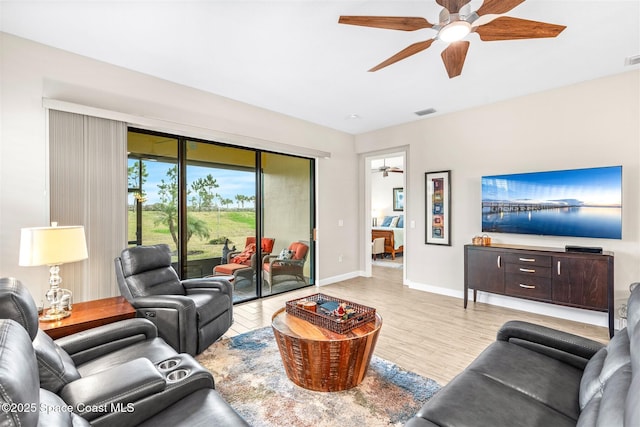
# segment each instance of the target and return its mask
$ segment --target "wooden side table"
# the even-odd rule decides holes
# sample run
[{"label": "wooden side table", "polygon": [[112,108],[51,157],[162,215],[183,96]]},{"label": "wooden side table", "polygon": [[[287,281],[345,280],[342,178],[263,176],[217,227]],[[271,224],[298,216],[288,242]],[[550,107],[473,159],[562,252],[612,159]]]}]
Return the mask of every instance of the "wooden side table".
[{"label": "wooden side table", "polygon": [[316,391],[337,391],[344,390],[357,386],[364,378],[372,356],[382,323],[382,317],[377,313],[375,320],[360,326],[344,334],[336,333],[289,314],[282,308],[272,316],[272,327],[281,355],[286,373],[290,380],[301,387]]},{"label": "wooden side table", "polygon": [[125,319],[134,318],[136,314],[136,310],[128,302],[123,296],[114,297],[83,302],[73,304],[71,314],[69,317],[57,321],[45,322],[39,322],[39,327],[53,339],[55,339],[99,326]]}]

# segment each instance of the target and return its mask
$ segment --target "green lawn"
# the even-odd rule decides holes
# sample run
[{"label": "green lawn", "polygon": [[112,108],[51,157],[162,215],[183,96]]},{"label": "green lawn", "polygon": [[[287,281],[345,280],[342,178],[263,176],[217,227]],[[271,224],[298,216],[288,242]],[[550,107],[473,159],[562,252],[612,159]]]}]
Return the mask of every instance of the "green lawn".
[{"label": "green lawn", "polygon": [[[209,238],[203,239],[194,235],[188,242],[189,260],[217,257],[221,256],[224,238],[228,238],[230,248],[234,245],[242,251],[246,237],[255,235],[255,211],[222,210],[218,212],[189,212],[195,217],[205,222],[209,231]],[[147,245],[163,243],[169,244],[172,249],[176,251],[176,246],[173,241],[167,224],[156,223],[160,212],[144,210],[142,214],[142,244]],[[129,240],[135,240],[135,212],[129,211],[128,215],[129,227]],[[220,243],[209,243],[213,240],[219,240]]]}]

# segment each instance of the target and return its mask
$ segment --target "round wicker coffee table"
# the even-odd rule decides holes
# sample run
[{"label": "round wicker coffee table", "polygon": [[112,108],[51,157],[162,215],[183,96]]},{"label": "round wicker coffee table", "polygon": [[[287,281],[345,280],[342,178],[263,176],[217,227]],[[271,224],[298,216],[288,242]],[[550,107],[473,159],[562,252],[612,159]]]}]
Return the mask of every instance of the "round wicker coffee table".
[{"label": "round wicker coffee table", "polygon": [[382,323],[382,317],[376,313],[375,320],[362,325],[344,334],[336,333],[289,314],[282,308],[272,316],[272,327],[288,378],[297,385],[310,390],[319,391],[337,391],[344,390],[357,386],[364,378],[371,359]]}]

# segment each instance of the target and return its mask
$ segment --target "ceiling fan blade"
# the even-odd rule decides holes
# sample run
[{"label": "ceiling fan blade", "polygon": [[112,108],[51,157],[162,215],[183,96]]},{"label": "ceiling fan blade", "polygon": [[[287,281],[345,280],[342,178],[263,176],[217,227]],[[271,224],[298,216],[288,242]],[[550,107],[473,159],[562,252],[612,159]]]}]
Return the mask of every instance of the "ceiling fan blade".
[{"label": "ceiling fan blade", "polygon": [[450,79],[461,74],[464,63],[470,42],[466,41],[459,41],[450,44],[447,48],[442,51],[441,56]]},{"label": "ceiling fan blade", "polygon": [[543,38],[555,37],[567,27],[565,26],[504,16],[496,19],[484,25],[477,27],[475,30],[483,41],[494,41],[520,39]]},{"label": "ceiling fan blade", "polygon": [[380,16],[340,16],[339,21],[338,22],[342,24],[355,25],[369,27],[407,31],[412,31],[427,28],[432,28],[433,24],[429,23],[425,18],[419,17],[402,17]]},{"label": "ceiling fan blade", "polygon": [[501,14],[506,13],[525,1],[526,0],[484,0],[482,6],[475,12],[479,15],[494,14]]},{"label": "ceiling fan blade", "polygon": [[437,3],[447,9],[450,13],[454,14],[455,13],[459,13],[460,9],[468,3],[471,1],[469,0],[436,0]]},{"label": "ceiling fan blade", "polygon": [[431,39],[424,41],[415,43],[411,45],[379,64],[367,71],[372,72],[377,71],[387,66],[406,58],[424,50],[431,46],[434,40],[435,39]]}]

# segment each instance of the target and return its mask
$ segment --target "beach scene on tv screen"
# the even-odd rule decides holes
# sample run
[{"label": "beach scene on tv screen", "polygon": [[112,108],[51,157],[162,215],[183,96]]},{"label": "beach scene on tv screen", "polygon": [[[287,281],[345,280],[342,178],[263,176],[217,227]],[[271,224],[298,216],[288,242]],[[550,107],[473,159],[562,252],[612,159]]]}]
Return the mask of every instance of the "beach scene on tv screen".
[{"label": "beach scene on tv screen", "polygon": [[622,166],[605,167],[489,176],[482,177],[482,232],[492,232],[621,239],[622,231]]}]

